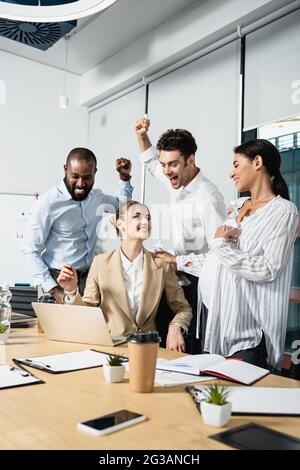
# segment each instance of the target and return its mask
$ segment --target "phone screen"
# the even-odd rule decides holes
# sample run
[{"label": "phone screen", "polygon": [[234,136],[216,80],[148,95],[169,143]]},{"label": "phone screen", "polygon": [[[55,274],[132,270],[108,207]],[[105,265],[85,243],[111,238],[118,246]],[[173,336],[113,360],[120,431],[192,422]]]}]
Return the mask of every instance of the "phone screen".
[{"label": "phone screen", "polygon": [[142,416],[141,414],[135,413],[128,410],[119,410],[119,411],[93,419],[83,422],[82,424],[90,427],[96,430],[100,431],[129,421]]}]

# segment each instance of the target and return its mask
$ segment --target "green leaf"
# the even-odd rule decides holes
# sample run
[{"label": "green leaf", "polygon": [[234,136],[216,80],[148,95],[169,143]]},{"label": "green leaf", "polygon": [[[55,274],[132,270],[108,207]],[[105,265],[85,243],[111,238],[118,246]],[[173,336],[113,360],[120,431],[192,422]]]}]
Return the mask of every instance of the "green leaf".
[{"label": "green leaf", "polygon": [[229,392],[228,388],[225,387],[218,384],[208,386],[204,387],[203,392],[205,401],[209,403],[219,405],[223,405],[227,403]]},{"label": "green leaf", "polygon": [[109,355],[107,361],[110,366],[121,366],[126,359],[123,354],[121,355],[116,354],[114,355]]},{"label": "green leaf", "polygon": [[6,333],[4,332],[8,329],[8,325],[5,325],[0,323],[0,334]]}]

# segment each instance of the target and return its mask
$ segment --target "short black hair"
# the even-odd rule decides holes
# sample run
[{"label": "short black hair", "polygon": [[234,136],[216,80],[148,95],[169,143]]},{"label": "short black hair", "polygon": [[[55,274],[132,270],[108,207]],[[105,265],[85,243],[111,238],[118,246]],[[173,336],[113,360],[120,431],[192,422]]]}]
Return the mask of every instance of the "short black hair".
[{"label": "short black hair", "polygon": [[197,145],[195,140],[192,134],[188,131],[184,129],[170,129],[163,133],[160,137],[157,144],[157,150],[159,151],[163,150],[168,151],[178,150],[184,157],[186,159],[190,156],[195,154],[197,150]]},{"label": "short black hair", "polygon": [[74,159],[86,161],[88,162],[91,161],[95,164],[95,169],[97,169],[97,160],[93,152],[90,150],[86,148],[79,147],[71,150],[67,157],[66,164],[67,167],[70,162],[70,161]]}]

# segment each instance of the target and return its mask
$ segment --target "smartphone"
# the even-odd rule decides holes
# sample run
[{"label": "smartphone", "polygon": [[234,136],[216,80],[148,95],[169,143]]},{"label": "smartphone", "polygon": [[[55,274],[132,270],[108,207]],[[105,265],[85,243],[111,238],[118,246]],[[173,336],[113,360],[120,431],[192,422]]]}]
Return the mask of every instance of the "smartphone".
[{"label": "smartphone", "polygon": [[138,423],[142,422],[146,420],[146,416],[127,410],[121,410],[93,419],[83,422],[77,423],[77,429],[91,433],[95,436],[99,436],[108,434],[125,428]]}]

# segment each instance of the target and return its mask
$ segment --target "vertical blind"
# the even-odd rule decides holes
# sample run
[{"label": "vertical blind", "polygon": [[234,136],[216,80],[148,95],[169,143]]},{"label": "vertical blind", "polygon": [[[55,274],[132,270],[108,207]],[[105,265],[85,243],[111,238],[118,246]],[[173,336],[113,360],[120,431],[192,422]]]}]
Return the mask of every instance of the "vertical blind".
[{"label": "vertical blind", "polygon": [[[198,147],[196,162],[205,176],[212,180],[223,194],[227,204],[235,194],[234,186],[228,177],[232,166],[233,146],[238,143],[237,126],[237,104],[239,73],[239,51],[237,42],[234,42],[219,49],[172,73],[165,76],[150,84],[149,99],[149,117],[151,121],[151,138],[154,143],[165,130],[172,128],[183,128],[189,130],[195,137]],[[169,198],[168,191],[164,188],[147,173],[145,195],[147,204],[167,202]]]},{"label": "vertical blind", "polygon": [[[139,200],[141,189],[141,168],[138,157],[138,147],[136,141],[134,129],[134,123],[137,118],[142,115],[144,107],[144,93],[142,87],[90,112],[89,122],[89,147],[96,155],[98,162],[98,170],[96,176],[95,187],[102,189],[106,194],[117,195],[119,186],[119,177],[116,171],[116,159],[122,157],[129,158],[132,162],[133,169],[131,183],[134,187],[133,198]],[[119,243],[115,236],[115,232],[109,221],[111,216],[108,215],[101,226],[101,231],[100,238],[104,241],[97,247],[97,251],[102,252],[114,249]]]},{"label": "vertical blind", "polygon": [[244,130],[256,128],[263,124],[273,122],[300,113],[300,9],[246,36],[245,87],[245,105]]}]

